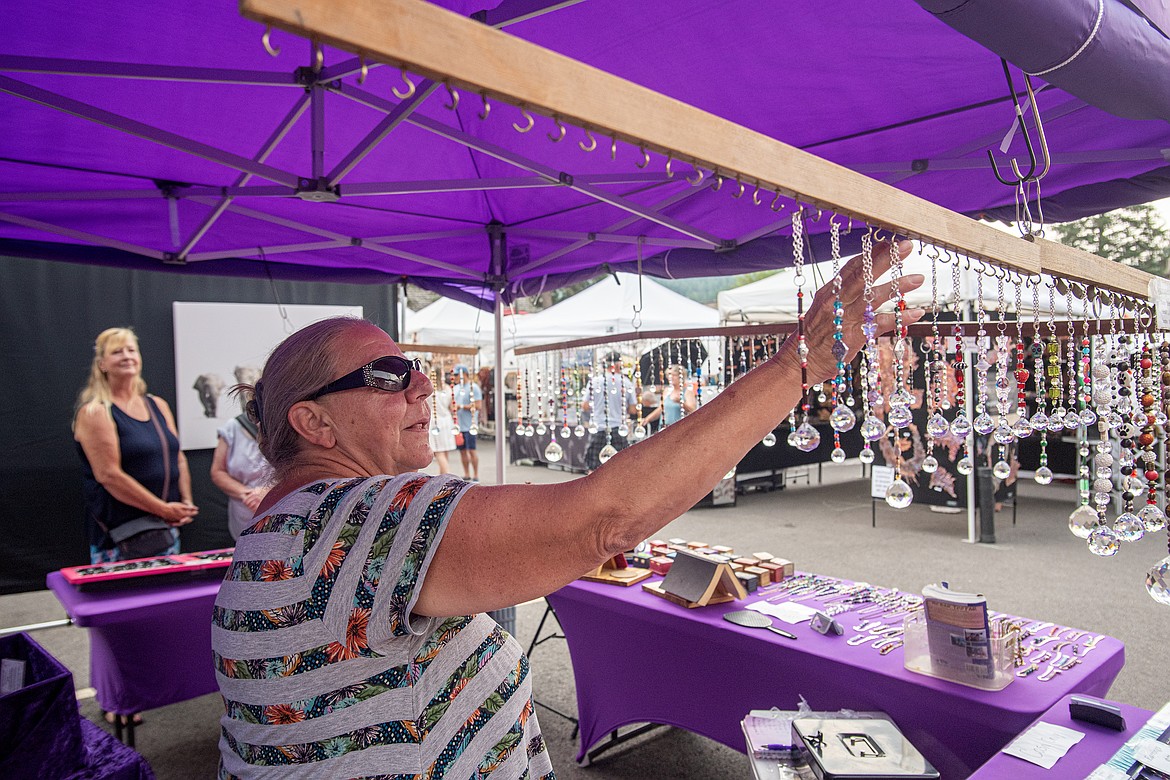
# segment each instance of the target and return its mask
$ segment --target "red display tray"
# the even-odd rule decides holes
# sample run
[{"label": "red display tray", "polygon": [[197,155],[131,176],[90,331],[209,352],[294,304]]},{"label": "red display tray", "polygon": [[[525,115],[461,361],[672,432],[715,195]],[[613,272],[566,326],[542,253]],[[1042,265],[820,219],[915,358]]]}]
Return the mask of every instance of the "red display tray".
[{"label": "red display tray", "polygon": [[225,568],[231,564],[234,547],[201,551],[63,568],[59,571],[67,582],[79,588],[114,585],[131,585],[136,582],[149,583],[157,582],[161,575],[196,574],[214,574],[216,570]]}]

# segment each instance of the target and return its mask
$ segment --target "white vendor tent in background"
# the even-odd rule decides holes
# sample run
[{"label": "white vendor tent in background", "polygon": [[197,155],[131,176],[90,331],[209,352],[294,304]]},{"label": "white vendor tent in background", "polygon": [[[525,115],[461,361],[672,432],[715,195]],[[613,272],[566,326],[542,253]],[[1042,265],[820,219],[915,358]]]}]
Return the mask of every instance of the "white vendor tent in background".
[{"label": "white vendor tent in background", "polygon": [[[494,365],[494,317],[492,313],[483,311],[463,302],[448,298],[441,298],[417,311],[406,310],[401,344],[405,348],[410,344],[476,347],[480,348],[479,361],[481,365]],[[505,321],[505,336],[513,320],[509,316]]]}]

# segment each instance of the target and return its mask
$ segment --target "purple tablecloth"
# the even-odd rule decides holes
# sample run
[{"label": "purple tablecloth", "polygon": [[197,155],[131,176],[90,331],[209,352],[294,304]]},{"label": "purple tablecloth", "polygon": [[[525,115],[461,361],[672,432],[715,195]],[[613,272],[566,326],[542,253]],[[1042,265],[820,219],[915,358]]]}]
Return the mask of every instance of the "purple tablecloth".
[{"label": "purple tablecloth", "polygon": [[211,642],[212,607],[219,589],[220,577],[212,575],[153,585],[138,582],[117,590],[82,591],[67,583],[57,571],[48,575],[47,584],[76,625],[90,629],[90,677],[101,708],[117,713],[130,714],[218,691],[212,663]]},{"label": "purple tablecloth", "polygon": [[1069,715],[1069,696],[1064,696],[1036,720],[1072,729],[1086,735],[1074,746],[1049,770],[1013,756],[1000,753],[993,757],[971,776],[970,780],[1001,780],[1006,777],[1015,780],[1050,780],[1055,777],[1064,778],[1085,778],[1098,766],[1109,760],[1119,748],[1139,730],[1153,714],[1151,711],[1130,705],[1111,702],[1120,708],[1126,723],[1126,731],[1119,732],[1098,725],[1072,720]]},{"label": "purple tablecloth", "polygon": [[154,780],[155,776],[145,758],[133,749],[123,744],[96,725],[85,719],[81,719],[81,725],[86,754],[86,764],[84,768],[60,780]]},{"label": "purple tablecloth", "polygon": [[886,712],[947,780],[967,777],[1048,708],[1069,692],[1104,696],[1125,662],[1122,642],[1106,637],[1072,670],[1044,683],[1033,677],[1017,679],[1000,692],[985,691],[906,671],[900,650],[883,657],[871,648],[846,646],[847,636],[821,636],[804,624],[788,628],[800,638],[795,642],[764,630],[736,626],[721,619],[723,612],[740,609],[761,596],[752,593],[747,600],[689,610],[633,587],[576,581],[548,597],[567,638],[575,676],[582,741],[577,760],[612,730],[634,723],[660,723],[688,729],[743,752],[745,748],[740,721],[750,709],[795,709],[802,694],[816,711],[847,709]]}]

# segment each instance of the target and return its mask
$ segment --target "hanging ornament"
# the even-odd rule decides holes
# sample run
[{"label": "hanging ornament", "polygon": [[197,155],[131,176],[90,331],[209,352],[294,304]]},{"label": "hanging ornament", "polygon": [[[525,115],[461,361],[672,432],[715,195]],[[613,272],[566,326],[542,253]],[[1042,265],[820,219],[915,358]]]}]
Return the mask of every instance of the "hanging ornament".
[{"label": "hanging ornament", "polygon": [[608,442],[600,451],[598,455],[599,462],[604,464],[614,456],[617,454],[617,450]]},{"label": "hanging ornament", "polygon": [[881,399],[879,363],[876,339],[877,327],[874,305],[875,296],[872,263],[872,229],[863,235],[861,240],[863,273],[863,298],[865,305],[863,315],[862,330],[865,341],[861,354],[861,381],[863,404],[863,420],[860,431],[865,443],[859,456],[863,464],[872,464],[875,458],[871,444],[884,436],[886,425],[874,415],[873,408]]}]

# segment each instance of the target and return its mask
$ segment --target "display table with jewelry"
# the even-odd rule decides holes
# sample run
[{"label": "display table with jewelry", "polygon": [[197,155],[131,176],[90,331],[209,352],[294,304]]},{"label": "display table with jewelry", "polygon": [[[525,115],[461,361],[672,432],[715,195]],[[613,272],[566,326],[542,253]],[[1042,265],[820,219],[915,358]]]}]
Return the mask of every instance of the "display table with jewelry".
[{"label": "display table with jewelry", "polygon": [[[637,587],[621,588],[594,582],[575,581],[548,597],[567,639],[575,675],[581,737],[579,762],[606,736],[629,724],[652,723],[681,727],[743,751],[742,717],[750,709],[793,709],[801,695],[815,711],[843,710],[884,711],[945,778],[965,778],[1059,700],[1072,692],[1104,696],[1124,664],[1124,646],[1117,639],[1049,623],[991,614],[1000,631],[1017,631],[1020,649],[1010,684],[1000,690],[982,690],[905,669],[900,637],[905,618],[922,604],[919,596],[815,574],[797,573],[786,580],[758,588],[745,599],[689,609]],[[796,639],[730,622],[723,615],[745,610],[804,616],[802,622],[776,624]],[[807,620],[815,609],[842,626],[843,635],[815,630]]]}]

